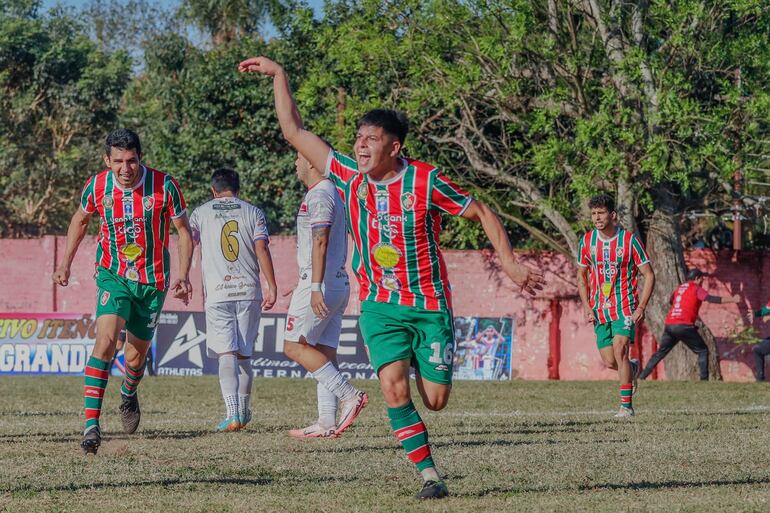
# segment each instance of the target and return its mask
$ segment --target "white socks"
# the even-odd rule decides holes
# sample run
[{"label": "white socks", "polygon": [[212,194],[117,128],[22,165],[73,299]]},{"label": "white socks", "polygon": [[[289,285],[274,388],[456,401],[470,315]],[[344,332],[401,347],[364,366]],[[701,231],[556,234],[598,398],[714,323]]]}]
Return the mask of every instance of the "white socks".
[{"label": "white socks", "polygon": [[[356,395],[356,390],[350,383],[335,367],[332,362],[328,362],[316,371],[312,373],[314,378],[341,401],[352,399]],[[320,409],[320,400],[319,407]]]},{"label": "white socks", "polygon": [[336,419],[338,400],[336,396],[325,387],[320,381],[317,385],[318,417],[320,426],[325,429],[331,428],[336,426]]},{"label": "white socks", "polygon": [[238,374],[236,366],[236,356],[232,354],[219,355],[219,378],[221,390],[226,407],[226,416],[229,418],[238,416]]},{"label": "white socks", "polygon": [[239,371],[238,376],[238,413],[241,418],[246,417],[248,411],[253,379],[253,371],[250,358],[238,359],[238,367]]}]

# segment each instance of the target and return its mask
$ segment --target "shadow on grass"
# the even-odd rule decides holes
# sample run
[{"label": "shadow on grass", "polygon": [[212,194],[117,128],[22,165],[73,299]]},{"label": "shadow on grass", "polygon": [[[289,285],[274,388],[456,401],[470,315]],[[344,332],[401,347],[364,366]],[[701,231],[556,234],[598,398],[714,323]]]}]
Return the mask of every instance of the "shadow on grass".
[{"label": "shadow on grass", "polygon": [[169,486],[195,484],[249,485],[265,486],[274,483],[273,478],[201,478],[193,479],[170,478],[164,479],[129,482],[119,482],[113,483],[107,482],[85,483],[72,483],[63,485],[38,487],[29,485],[24,485],[16,487],[10,487],[2,491],[7,493],[35,493],[88,490],[95,489],[128,488],[162,486]]},{"label": "shadow on grass", "polygon": [[766,484],[770,483],[770,476],[763,478],[752,478],[728,480],[684,481],[667,481],[655,482],[643,481],[635,483],[608,483],[592,485],[584,485],[577,488],[581,491],[620,490],[652,490],[663,489],[696,488],[714,486],[728,486],[749,485]]},{"label": "shadow on grass", "polygon": [[[217,433],[206,430],[174,431],[168,431],[153,429],[147,429],[133,435],[129,435],[120,433],[112,434],[107,433],[104,438],[105,443],[118,440],[140,440],[144,439],[151,440],[178,440],[198,438],[212,435]],[[5,440],[11,443],[32,442],[72,443],[81,441],[81,435],[77,433],[67,435],[48,433],[23,433],[19,434],[0,434],[0,440]]]}]

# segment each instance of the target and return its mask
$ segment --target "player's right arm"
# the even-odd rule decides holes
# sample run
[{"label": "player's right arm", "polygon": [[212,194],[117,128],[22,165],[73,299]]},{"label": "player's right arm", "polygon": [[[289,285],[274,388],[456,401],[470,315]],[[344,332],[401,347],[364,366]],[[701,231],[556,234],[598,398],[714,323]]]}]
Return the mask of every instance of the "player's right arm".
[{"label": "player's right arm", "polygon": [[82,208],[78,208],[73,215],[67,231],[67,239],[66,246],[62,260],[52,277],[54,282],[61,286],[67,286],[72,263],[78,248],[84,237],[92,214],[87,212]]},{"label": "player's right arm", "polygon": [[582,238],[578,247],[577,258],[577,282],[578,290],[583,306],[585,318],[588,322],[593,324],[595,321],[595,317],[589,301],[589,288],[588,284],[590,259],[584,244],[584,240]]},{"label": "player's right arm", "polygon": [[304,128],[302,120],[291,92],[288,75],[280,65],[266,57],[260,56],[244,60],[239,65],[239,72],[254,72],[273,77],[273,82],[275,105],[276,112],[282,132],[287,141],[311,163],[318,170],[325,170],[331,149],[329,145],[316,135]]}]

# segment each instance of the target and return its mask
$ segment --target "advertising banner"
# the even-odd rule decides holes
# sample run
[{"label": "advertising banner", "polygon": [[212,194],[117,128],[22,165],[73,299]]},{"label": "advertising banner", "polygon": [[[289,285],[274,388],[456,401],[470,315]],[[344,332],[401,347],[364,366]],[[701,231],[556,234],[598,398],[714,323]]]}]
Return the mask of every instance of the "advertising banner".
[{"label": "advertising banner", "polygon": [[[511,354],[513,335],[513,324],[511,318],[456,317],[454,321],[456,346],[454,357],[454,379],[492,380],[511,379]],[[172,375],[179,376],[217,374],[217,361],[207,357],[205,342],[205,314],[201,312],[165,312],[161,316],[156,335],[155,353],[152,360],[156,362],[155,372],[159,375]],[[286,314],[262,314],[252,362],[255,376],[309,378],[309,372],[283,355]],[[370,364],[358,327],[358,316],[344,316],[342,324],[342,331],[338,353],[339,368],[343,374],[352,379],[374,379],[376,375]]]},{"label": "advertising banner", "polygon": [[[0,313],[0,374],[59,374],[82,375],[95,343],[96,323],[91,314],[71,313]],[[112,374],[124,374],[122,352],[113,361]]]}]

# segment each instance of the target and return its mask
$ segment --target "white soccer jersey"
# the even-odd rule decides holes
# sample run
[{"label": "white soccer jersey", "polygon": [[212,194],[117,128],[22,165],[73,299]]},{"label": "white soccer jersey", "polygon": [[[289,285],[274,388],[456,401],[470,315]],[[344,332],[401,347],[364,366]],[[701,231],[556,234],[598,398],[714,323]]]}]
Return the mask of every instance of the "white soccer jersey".
[{"label": "white soccer jersey", "polygon": [[324,179],[308,190],[301,204],[297,217],[297,257],[299,269],[300,282],[312,280],[312,229],[320,227],[331,227],[327,249],[324,282],[325,289],[334,290],[345,288],[349,285],[345,264],[347,256],[347,239],[345,229],[345,220],[344,207],[333,183],[329,179]]},{"label": "white soccer jersey", "polygon": [[253,242],[260,240],[268,240],[268,233],[264,214],[260,209],[239,198],[215,198],[194,210],[190,219],[194,240],[199,241],[201,245],[205,300],[206,305],[220,302],[238,300],[262,300],[262,294],[259,276],[259,268]]}]

